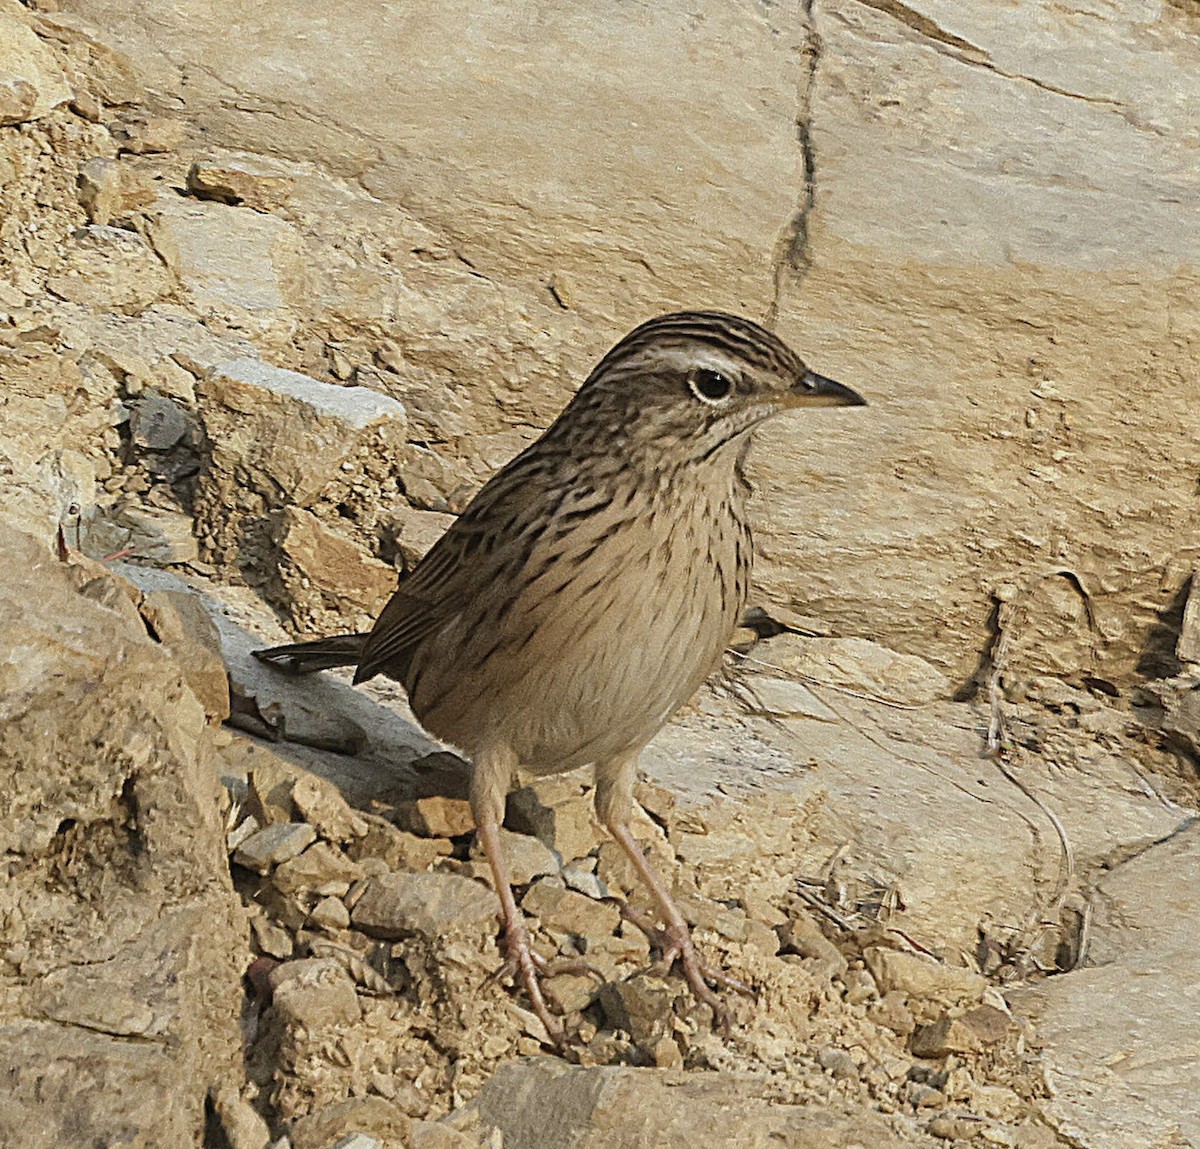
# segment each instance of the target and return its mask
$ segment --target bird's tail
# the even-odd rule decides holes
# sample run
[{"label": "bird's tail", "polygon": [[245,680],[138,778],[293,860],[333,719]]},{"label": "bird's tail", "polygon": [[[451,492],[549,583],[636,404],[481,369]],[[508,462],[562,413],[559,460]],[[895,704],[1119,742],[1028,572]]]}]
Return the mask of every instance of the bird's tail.
[{"label": "bird's tail", "polygon": [[252,652],[257,659],[289,675],[301,676],[336,667],[357,665],[368,636],[367,632],[332,636],[324,639],[257,650]]}]

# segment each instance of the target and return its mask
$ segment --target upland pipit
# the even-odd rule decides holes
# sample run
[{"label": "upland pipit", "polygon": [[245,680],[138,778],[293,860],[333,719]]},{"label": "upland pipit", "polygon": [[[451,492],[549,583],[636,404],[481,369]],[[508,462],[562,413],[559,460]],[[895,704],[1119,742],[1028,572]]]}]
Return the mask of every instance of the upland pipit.
[{"label": "upland pipit", "polygon": [[531,949],[528,931],[513,897],[498,834],[516,767],[548,774],[594,763],[596,812],[649,888],[664,922],[664,962],[678,960],[693,991],[722,1017],[722,1005],[709,984],[737,985],[699,959],[682,915],[630,832],[636,763],[641,749],[718,665],[745,603],[753,554],[742,465],[754,426],[789,409],[865,404],[855,391],[812,372],[779,338],[749,320],[717,312],[680,312],[641,324],[606,354],[550,429],[491,479],[403,582],[369,632],[258,651],[262,660],[295,673],[356,664],[355,683],[382,673],[403,683],[416,716],[433,735],[466,752],[472,763],[470,803],[500,898],[508,961],[552,1037],[562,1032],[544,1003],[536,975],[545,961]]}]

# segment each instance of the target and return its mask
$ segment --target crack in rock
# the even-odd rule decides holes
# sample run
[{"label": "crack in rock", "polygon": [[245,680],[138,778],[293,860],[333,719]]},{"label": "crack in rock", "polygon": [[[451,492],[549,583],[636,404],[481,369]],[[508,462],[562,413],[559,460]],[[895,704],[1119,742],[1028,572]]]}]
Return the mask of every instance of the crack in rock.
[{"label": "crack in rock", "polygon": [[982,68],[1003,78],[1028,83],[1044,91],[1070,99],[1120,109],[1124,107],[1120,101],[1109,97],[1093,96],[1069,90],[1032,76],[1006,71],[996,65],[986,50],[942,28],[932,19],[897,0],[857,0],[861,4],[890,16],[936,46],[945,55],[967,65]]},{"label": "crack in rock", "polygon": [[773,294],[765,321],[769,327],[774,324],[789,275],[802,279],[811,263],[808,222],[815,204],[816,166],[812,135],[812,92],[822,44],[814,23],[815,0],[803,0],[802,6],[805,41],[800,51],[800,77],[798,83],[798,105],[795,123],[802,164],[802,184],[799,204],[782,228],[773,259]]}]

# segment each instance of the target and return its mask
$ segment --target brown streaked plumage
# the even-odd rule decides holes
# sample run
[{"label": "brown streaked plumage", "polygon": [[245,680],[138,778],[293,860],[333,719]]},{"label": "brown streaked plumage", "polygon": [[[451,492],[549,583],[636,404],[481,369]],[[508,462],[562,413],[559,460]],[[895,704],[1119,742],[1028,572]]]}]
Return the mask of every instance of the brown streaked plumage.
[{"label": "brown streaked plumage", "polygon": [[527,930],[513,899],[497,833],[516,766],[546,773],[595,764],[597,813],[648,884],[664,919],[668,961],[678,957],[692,989],[721,1016],[722,1006],[707,982],[736,984],[699,961],[681,915],[629,832],[637,754],[716,667],[745,603],[753,557],[742,465],[752,427],[784,409],[864,404],[852,390],[815,374],[777,337],[749,320],[717,312],[680,312],[645,322],[608,351],[549,430],[493,477],[399,587],[368,635],[349,635],[257,652],[264,661],[296,673],[357,664],[356,683],[382,673],[404,684],[415,715],[432,734],[464,751],[472,761],[471,804],[502,903],[508,957],[551,1035],[561,1032],[542,999]]}]

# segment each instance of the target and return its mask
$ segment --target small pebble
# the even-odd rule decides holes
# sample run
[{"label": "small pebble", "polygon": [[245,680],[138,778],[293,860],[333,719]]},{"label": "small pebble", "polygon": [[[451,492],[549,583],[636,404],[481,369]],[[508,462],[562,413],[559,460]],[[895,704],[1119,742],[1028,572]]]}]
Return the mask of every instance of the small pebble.
[{"label": "small pebble", "polygon": [[306,823],[283,822],[264,827],[247,837],[235,850],[233,859],[237,864],[261,874],[266,874],[275,866],[296,856],[316,839],[316,832]]},{"label": "small pebble", "polygon": [[818,1052],[817,1059],[819,1064],[836,1079],[853,1079],[858,1077],[858,1068],[853,1059],[846,1051],[835,1047],[827,1047]]},{"label": "small pebble", "polygon": [[236,851],[249,837],[261,828],[257,819],[252,815],[248,815],[233,829],[227,835],[227,848],[231,853]]},{"label": "small pebble", "polygon": [[350,913],[340,898],[330,896],[324,898],[314,906],[309,916],[309,920],[314,924],[326,929],[333,930],[347,929],[350,924]]},{"label": "small pebble", "polygon": [[561,876],[567,887],[590,898],[597,900],[603,900],[609,896],[607,886],[601,878],[592,870],[588,870],[576,863],[572,863],[563,868]]},{"label": "small pebble", "polygon": [[356,1132],[345,1136],[332,1145],[329,1149],[379,1149],[380,1142],[367,1134]]}]

